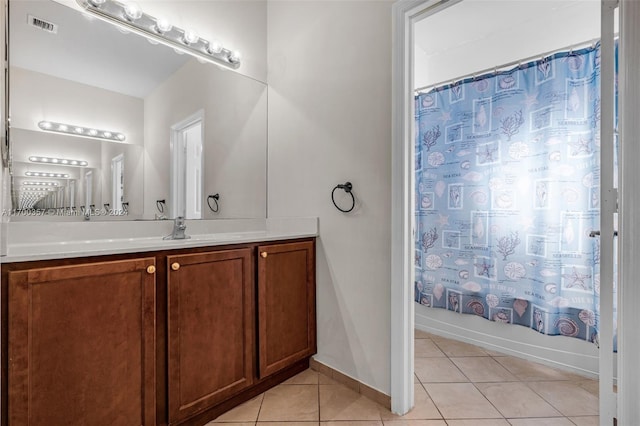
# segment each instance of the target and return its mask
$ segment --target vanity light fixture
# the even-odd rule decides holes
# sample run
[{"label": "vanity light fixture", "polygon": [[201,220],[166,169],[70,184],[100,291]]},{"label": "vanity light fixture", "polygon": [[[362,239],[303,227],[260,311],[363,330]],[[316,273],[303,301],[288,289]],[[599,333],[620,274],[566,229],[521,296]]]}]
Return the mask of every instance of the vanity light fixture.
[{"label": "vanity light fixture", "polygon": [[35,172],[27,171],[26,173],[25,171],[25,176],[32,177],[39,177],[58,178],[69,178],[69,174],[59,173],[39,172]]},{"label": "vanity light fixture", "polygon": [[88,162],[83,160],[78,160],[57,158],[38,156],[30,156],[29,161],[37,163],[42,163],[56,165],[71,166],[84,167],[88,165]]},{"label": "vanity light fixture", "polygon": [[22,184],[26,186],[54,186],[56,187],[60,185],[56,182],[40,182],[26,181],[22,183]]},{"label": "vanity light fixture", "polygon": [[40,121],[37,126],[44,131],[71,135],[119,142],[123,142],[126,140],[126,136],[119,132],[103,130],[75,125],[46,121]]},{"label": "vanity light fixture", "polygon": [[102,19],[116,24],[119,28],[133,32],[173,48],[178,52],[188,53],[202,60],[236,70],[240,66],[241,58],[240,53],[223,47],[218,41],[209,41],[202,38],[193,30],[183,29],[174,26],[165,18],[157,17],[144,13],[136,3],[128,1],[124,2],[113,0],[76,0],[84,9]]}]

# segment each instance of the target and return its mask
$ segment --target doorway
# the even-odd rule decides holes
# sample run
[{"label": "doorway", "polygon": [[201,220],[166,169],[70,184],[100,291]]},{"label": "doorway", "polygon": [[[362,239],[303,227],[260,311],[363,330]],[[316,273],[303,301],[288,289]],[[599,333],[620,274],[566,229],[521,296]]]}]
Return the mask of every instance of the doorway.
[{"label": "doorway", "polygon": [[204,109],[200,111],[175,124],[171,128],[171,203],[170,207],[171,217],[183,217],[187,219],[202,219],[203,157],[204,125]]},{"label": "doorway", "polygon": [[124,192],[124,154],[120,154],[111,160],[112,193],[111,208],[116,215],[124,214],[123,208]]},{"label": "doorway", "polygon": [[82,213],[91,212],[92,208],[93,192],[93,171],[89,171],[84,174],[85,200],[84,199],[85,212]]},{"label": "doorway", "polygon": [[[415,159],[413,151],[414,126],[413,99],[413,65],[415,59],[412,55],[414,40],[414,24],[423,18],[436,14],[459,2],[419,1],[399,1],[394,6],[395,37],[393,58],[394,90],[393,124],[394,132],[392,187],[393,191],[392,228],[392,283],[392,369],[392,410],[400,414],[408,411],[413,404],[413,336],[414,320],[413,291],[414,274],[413,265],[415,260],[413,251],[415,232],[413,213],[415,208],[414,185],[412,175]],[[600,374],[605,376],[601,391],[601,412],[604,418],[615,415],[615,404],[610,385],[613,373],[612,346],[601,341],[601,348],[608,354],[600,359]],[[613,221],[607,209],[616,204],[612,189],[602,190],[601,196],[603,216],[610,218],[607,223],[602,222],[601,231],[605,237],[602,241],[602,247],[613,247]],[[602,39],[609,41],[608,47],[613,59],[613,11],[616,3],[604,2],[602,9]],[[603,310],[603,328],[612,328],[611,320],[605,319],[607,311]],[[602,303],[613,305],[612,290],[608,301],[602,298]],[[603,156],[603,160],[612,164],[613,148],[608,159]],[[611,276],[613,276],[613,259],[609,258]],[[612,333],[604,332],[602,338],[610,339]],[[602,275],[607,273],[607,266],[602,264]],[[640,13],[627,7],[628,14]],[[618,377],[629,377],[622,374],[620,366]],[[604,178],[601,187],[610,183]],[[612,111],[613,99],[607,111]],[[624,311],[621,303],[618,310]],[[611,424],[609,419],[602,424]],[[620,36],[624,43],[624,32]],[[602,292],[608,293],[604,286]],[[607,125],[603,119],[603,128]],[[621,269],[624,276],[624,265]]]}]

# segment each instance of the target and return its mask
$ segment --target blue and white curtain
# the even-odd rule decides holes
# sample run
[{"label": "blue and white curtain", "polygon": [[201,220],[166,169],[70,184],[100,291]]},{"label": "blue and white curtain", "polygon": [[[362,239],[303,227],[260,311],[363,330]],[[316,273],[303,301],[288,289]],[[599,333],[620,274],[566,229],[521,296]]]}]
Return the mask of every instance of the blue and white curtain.
[{"label": "blue and white curtain", "polygon": [[448,84],[416,96],[415,182],[416,188],[415,301],[424,305],[481,316],[493,321],[523,325],[543,334],[569,336],[597,342],[599,294],[599,239],[589,237],[590,232],[599,228],[600,49],[598,45],[584,50],[560,53],[504,71]]}]

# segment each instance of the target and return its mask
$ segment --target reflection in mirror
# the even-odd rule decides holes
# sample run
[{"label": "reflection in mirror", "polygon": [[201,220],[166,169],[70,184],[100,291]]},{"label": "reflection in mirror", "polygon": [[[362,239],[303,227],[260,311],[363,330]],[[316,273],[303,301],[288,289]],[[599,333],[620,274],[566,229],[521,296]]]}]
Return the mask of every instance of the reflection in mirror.
[{"label": "reflection in mirror", "polygon": [[202,219],[202,168],[203,160],[204,112],[202,110],[187,118],[171,126],[171,181],[172,217],[183,217],[187,219]]},{"label": "reflection in mirror", "polygon": [[[116,218],[133,219],[171,218],[181,212],[189,218],[266,218],[266,85],[237,73],[202,64],[188,55],[180,55],[164,45],[153,45],[141,36],[123,33],[111,25],[51,0],[33,1],[9,0],[10,35],[9,73],[12,165],[12,203],[17,214],[10,220],[21,220],[37,213],[37,219],[63,217],[71,220]],[[202,208],[206,195],[220,193],[226,202],[218,212]],[[157,200],[166,200],[167,211],[158,211]],[[179,142],[187,152],[179,155],[174,149]],[[197,114],[199,123],[192,121]]]}]

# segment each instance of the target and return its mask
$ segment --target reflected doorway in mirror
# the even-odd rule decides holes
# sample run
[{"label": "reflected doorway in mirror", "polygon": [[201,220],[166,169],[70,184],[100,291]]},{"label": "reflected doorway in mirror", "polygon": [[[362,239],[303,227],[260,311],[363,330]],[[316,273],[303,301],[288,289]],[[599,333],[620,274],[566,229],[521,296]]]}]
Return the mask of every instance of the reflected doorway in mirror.
[{"label": "reflected doorway in mirror", "polygon": [[203,158],[204,122],[204,109],[197,112],[172,126],[171,127],[171,139],[170,143],[171,155],[171,217],[183,217],[187,219],[202,219]]}]

